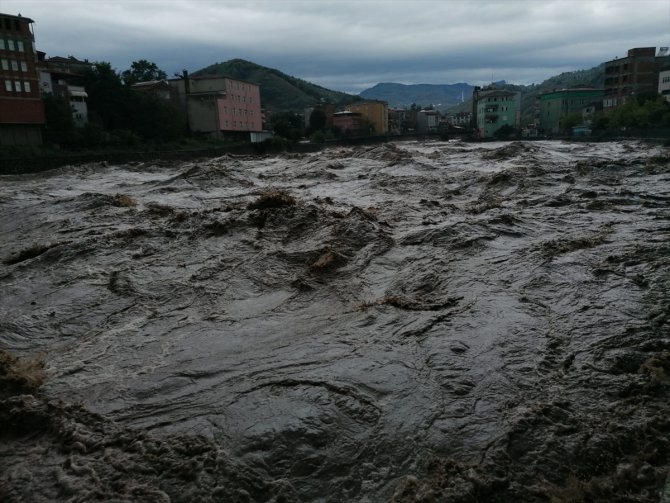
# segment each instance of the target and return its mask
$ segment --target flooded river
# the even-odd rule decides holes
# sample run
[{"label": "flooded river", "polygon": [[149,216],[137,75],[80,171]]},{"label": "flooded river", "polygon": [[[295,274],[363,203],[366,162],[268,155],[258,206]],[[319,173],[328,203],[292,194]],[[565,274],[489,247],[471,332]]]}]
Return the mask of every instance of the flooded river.
[{"label": "flooded river", "polygon": [[227,156],[190,162],[162,162],[68,167],[39,174],[0,177],[0,500],[9,502],[98,501],[167,502],[248,501],[656,502],[670,499],[670,151],[643,143],[527,142],[472,144],[452,140],[330,148],[317,153],[254,157]]}]

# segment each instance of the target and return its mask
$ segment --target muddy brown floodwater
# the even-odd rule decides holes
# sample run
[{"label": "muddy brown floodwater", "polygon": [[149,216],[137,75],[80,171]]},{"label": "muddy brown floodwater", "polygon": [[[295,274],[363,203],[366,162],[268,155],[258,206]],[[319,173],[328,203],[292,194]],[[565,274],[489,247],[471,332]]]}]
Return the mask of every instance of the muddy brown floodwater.
[{"label": "muddy brown floodwater", "polygon": [[474,144],[451,141],[394,143],[255,158],[227,156],[197,161],[83,165],[30,175],[0,177],[0,500],[9,502],[100,501],[167,502],[249,501],[670,502],[670,159],[669,149],[632,141],[607,143],[529,142]]}]

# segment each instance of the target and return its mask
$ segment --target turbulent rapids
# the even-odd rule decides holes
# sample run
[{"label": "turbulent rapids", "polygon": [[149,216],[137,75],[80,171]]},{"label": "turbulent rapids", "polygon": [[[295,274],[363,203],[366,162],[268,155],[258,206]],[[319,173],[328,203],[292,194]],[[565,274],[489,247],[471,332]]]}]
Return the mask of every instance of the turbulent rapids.
[{"label": "turbulent rapids", "polygon": [[227,156],[190,162],[162,162],[68,167],[40,174],[0,177],[0,500],[9,502],[98,501],[168,502],[239,501],[670,502],[670,151],[643,143],[527,142],[472,144],[452,140],[331,148],[315,153],[259,157]]}]

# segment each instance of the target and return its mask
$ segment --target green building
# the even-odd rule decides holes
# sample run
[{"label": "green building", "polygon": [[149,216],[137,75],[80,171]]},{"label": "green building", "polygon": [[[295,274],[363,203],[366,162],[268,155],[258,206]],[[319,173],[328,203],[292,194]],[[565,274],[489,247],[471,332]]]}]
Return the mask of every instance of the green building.
[{"label": "green building", "polygon": [[483,138],[492,138],[497,130],[506,125],[515,128],[519,127],[520,119],[520,103],[519,94],[514,92],[489,87],[485,88],[475,87],[473,94],[473,122],[478,137]]},{"label": "green building", "polygon": [[564,124],[564,119],[569,116],[579,115],[579,124],[587,122],[588,116],[597,108],[601,108],[604,94],[604,89],[599,89],[583,87],[579,88],[563,89],[539,95],[540,107],[540,126],[546,134],[552,134],[565,133],[564,126],[575,126],[575,123],[569,124]]}]

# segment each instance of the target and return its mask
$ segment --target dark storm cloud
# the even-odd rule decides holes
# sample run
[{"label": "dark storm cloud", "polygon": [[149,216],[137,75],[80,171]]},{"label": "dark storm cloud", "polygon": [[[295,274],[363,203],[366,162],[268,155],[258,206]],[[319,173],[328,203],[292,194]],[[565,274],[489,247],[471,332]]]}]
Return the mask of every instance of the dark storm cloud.
[{"label": "dark storm cloud", "polygon": [[531,0],[381,1],[284,1],[280,0],[239,2],[198,0],[165,1],[141,0],[92,1],[62,0],[3,0],[2,12],[19,13],[34,19],[38,47],[51,55],[75,55],[81,58],[109,61],[121,71],[138,59],[151,59],[170,74],[185,68],[191,71],[232,58],[244,58],[335,89],[357,92],[380,81],[412,83],[485,83],[492,79],[521,83],[538,82],[563,71],[587,68],[623,55],[631,47],[670,45],[670,2],[659,0],[620,1],[616,0],[549,0],[541,2]]}]

